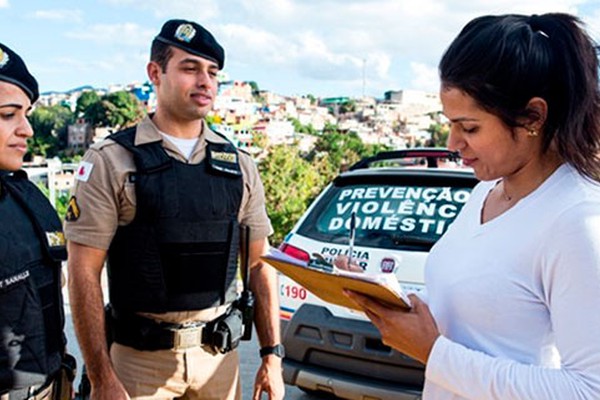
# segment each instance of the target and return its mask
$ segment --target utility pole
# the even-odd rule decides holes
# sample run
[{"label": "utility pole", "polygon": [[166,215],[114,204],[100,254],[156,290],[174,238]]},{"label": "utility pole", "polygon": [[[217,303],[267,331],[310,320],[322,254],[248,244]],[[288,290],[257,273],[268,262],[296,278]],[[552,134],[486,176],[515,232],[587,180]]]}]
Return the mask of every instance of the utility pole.
[{"label": "utility pole", "polygon": [[362,96],[364,99],[365,95],[365,91],[366,81],[365,75],[366,65],[366,58],[363,58],[362,61],[363,61],[362,66]]}]

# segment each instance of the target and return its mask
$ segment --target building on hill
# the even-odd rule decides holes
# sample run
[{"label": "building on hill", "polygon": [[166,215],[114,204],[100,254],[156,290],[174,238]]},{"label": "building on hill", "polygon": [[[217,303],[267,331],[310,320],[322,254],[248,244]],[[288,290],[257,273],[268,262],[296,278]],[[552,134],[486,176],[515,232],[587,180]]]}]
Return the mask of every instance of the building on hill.
[{"label": "building on hill", "polygon": [[156,97],[153,86],[150,82],[146,82],[142,84],[135,84],[127,90],[132,93],[144,106],[145,112],[153,112],[156,107]]},{"label": "building on hill", "polygon": [[68,148],[75,151],[84,150],[88,149],[90,145],[94,142],[94,131],[93,127],[82,119],[78,119],[75,123],[68,126],[67,131],[67,142]]}]

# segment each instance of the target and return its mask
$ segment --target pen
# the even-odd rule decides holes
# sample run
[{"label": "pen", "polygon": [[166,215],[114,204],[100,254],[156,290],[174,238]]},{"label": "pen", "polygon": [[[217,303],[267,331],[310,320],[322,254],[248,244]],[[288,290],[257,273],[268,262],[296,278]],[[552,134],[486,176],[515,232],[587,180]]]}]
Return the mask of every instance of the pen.
[{"label": "pen", "polygon": [[356,213],[353,211],[351,214],[350,219],[349,238],[348,259],[348,266],[350,266],[352,260],[352,256],[354,244],[355,237],[356,223]]}]

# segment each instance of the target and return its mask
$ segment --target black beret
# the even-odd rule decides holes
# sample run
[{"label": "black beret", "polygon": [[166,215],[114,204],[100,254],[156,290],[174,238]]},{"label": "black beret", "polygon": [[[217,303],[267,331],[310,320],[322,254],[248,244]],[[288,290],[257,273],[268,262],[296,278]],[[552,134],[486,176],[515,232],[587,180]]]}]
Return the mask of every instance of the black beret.
[{"label": "black beret", "polygon": [[160,33],[155,39],[170,45],[175,46],[189,53],[208,59],[217,63],[220,69],[223,69],[225,55],[223,49],[210,32],[200,25],[194,22],[178,19],[174,19],[166,22],[163,26]]},{"label": "black beret", "polygon": [[38,99],[39,95],[38,83],[35,79],[29,72],[22,58],[8,47],[0,43],[0,81],[5,81],[18,86],[24,91],[33,103]]}]

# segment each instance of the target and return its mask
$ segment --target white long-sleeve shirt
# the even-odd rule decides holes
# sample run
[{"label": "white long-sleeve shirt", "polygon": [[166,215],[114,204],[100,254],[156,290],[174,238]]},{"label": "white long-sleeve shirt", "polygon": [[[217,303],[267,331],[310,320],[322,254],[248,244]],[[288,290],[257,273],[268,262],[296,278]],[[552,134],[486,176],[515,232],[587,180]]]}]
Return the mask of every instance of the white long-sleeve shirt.
[{"label": "white long-sleeve shirt", "polygon": [[558,399],[563,400],[600,399],[600,186],[580,176],[571,166],[563,165],[537,189],[501,215],[485,223],[481,224],[481,212],[486,196],[497,182],[482,182],[474,190],[469,201],[448,231],[432,250],[428,259],[425,274],[429,306],[442,335],[434,345],[426,369],[426,380],[423,398],[427,400],[447,399]]}]

